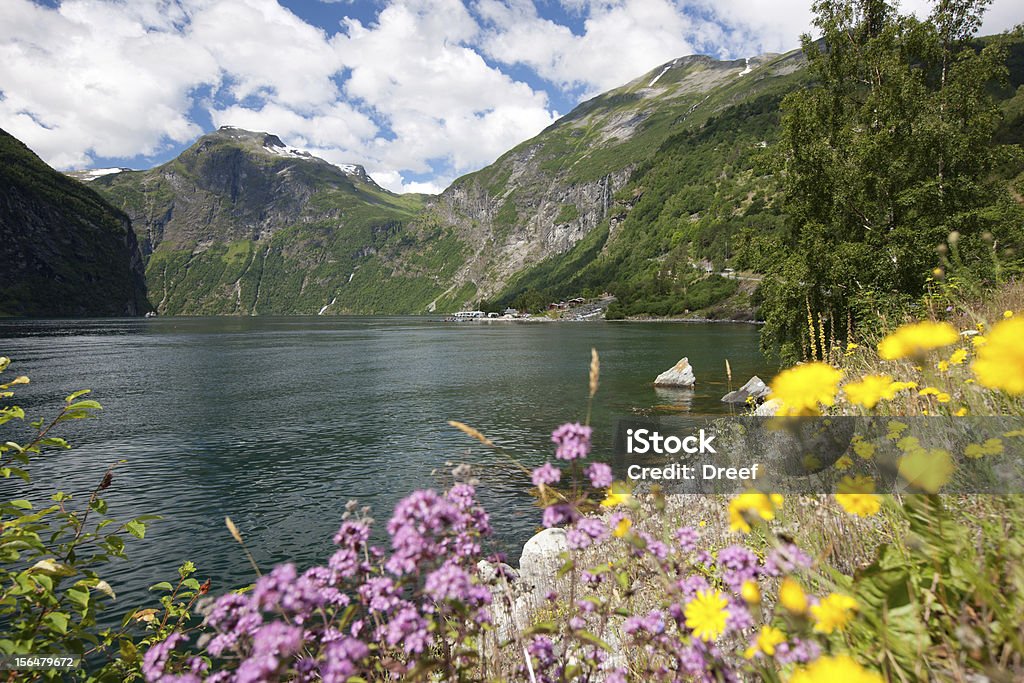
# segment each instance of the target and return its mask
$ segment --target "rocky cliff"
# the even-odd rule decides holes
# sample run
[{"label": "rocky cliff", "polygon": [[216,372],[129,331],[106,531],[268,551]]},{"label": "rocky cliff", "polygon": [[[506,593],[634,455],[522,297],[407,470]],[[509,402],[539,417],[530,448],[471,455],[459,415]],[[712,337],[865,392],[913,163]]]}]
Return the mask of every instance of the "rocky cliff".
[{"label": "rocky cliff", "polygon": [[141,253],[127,216],[112,207],[91,189],[49,167],[22,143],[0,129],[0,274],[0,315],[40,317],[126,316],[140,315],[148,311]]}]

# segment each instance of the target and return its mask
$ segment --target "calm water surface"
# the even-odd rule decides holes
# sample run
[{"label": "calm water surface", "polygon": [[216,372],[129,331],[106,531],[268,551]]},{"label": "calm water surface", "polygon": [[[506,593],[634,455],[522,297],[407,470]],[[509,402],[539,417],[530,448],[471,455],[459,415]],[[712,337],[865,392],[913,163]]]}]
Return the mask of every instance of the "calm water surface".
[{"label": "calm water surface", "polygon": [[[33,416],[52,415],[68,392],[88,387],[105,408],[98,420],[73,424],[67,433],[76,449],[36,460],[32,490],[17,481],[0,482],[0,495],[39,499],[56,487],[87,497],[107,466],[122,459],[108,497],[111,514],[120,519],[147,513],[165,516],[151,525],[145,541],[129,543],[130,564],[122,563],[105,575],[128,607],[153,583],[174,577],[175,566],[190,558],[219,590],[252,582],[252,569],[223,526],[225,514],[237,523],[261,566],[292,559],[302,568],[326,560],[346,502],[353,497],[372,506],[381,527],[398,499],[415,487],[446,485],[442,475],[455,461],[473,464],[502,549],[514,559],[540,519],[528,496],[529,479],[511,472],[504,460],[445,424],[453,418],[477,427],[528,465],[538,465],[551,455],[550,430],[560,423],[585,417],[590,347],[601,352],[601,386],[594,408],[596,458],[609,446],[614,419],[673,403],[696,415],[723,412],[720,396],[727,391],[724,362],[728,359],[739,384],[755,373],[766,379],[773,373],[758,351],[758,329],[751,325],[670,323],[446,324],[420,318],[169,318],[146,320],[0,321],[0,354],[13,358],[11,372],[30,375],[33,383],[19,391],[19,403]],[[695,392],[655,391],[652,378],[686,354],[699,378]],[[22,437],[7,424],[1,438]]]}]

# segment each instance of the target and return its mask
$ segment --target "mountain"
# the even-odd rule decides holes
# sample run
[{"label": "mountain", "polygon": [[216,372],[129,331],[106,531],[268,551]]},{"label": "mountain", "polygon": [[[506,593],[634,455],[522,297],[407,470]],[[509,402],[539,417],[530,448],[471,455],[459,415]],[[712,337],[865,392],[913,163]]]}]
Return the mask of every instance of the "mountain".
[{"label": "mountain", "polygon": [[[461,177],[439,196],[396,195],[381,188],[358,166],[336,166],[284,145],[277,136],[226,127],[205,136],[171,162],[147,171],[91,172],[89,185],[130,216],[143,248],[151,299],[161,312],[175,314],[303,314],[451,312],[467,306],[540,308],[553,299],[611,291],[618,298],[608,315],[677,315],[697,311],[712,317],[752,316],[757,305],[759,277],[778,260],[786,224],[775,202],[780,192],[773,164],[781,103],[786,94],[810,85],[802,53],[797,51],[730,62],[697,55],[676,59],[619,88],[594,97],[480,171]],[[1009,44],[1011,83],[993,87],[1007,118],[998,138],[1007,143],[1022,140],[1024,40]]]},{"label": "mountain", "polygon": [[[748,60],[720,61],[704,56],[683,57],[663,65],[621,87],[598,96],[582,104],[534,138],[515,147],[490,166],[459,179],[429,206],[411,228],[444,226],[467,249],[466,260],[450,284],[446,294],[465,305],[484,297],[511,303],[518,295],[533,291],[532,301],[520,301],[521,305],[537,305],[543,298],[582,293],[584,287],[574,285],[576,272],[614,244],[627,215],[645,191],[641,186],[624,191],[640,169],[645,169],[666,142],[684,132],[696,130],[726,111],[758,100],[760,109],[776,107],[783,94],[803,83],[801,52],[796,51],[782,55],[766,55]],[[711,150],[710,166],[733,162],[726,150]],[[588,280],[587,287],[599,292],[614,280],[606,275]],[[760,122],[751,128],[750,146],[762,143],[766,135]],[[677,181],[686,183],[690,169],[683,168]]]},{"label": "mountain", "polygon": [[442,288],[434,282],[449,275],[456,262],[447,265],[449,244],[439,239],[404,260],[399,271],[389,257],[403,248],[403,226],[423,208],[423,195],[397,195],[380,188],[359,165],[336,166],[307,153],[286,147],[276,135],[226,127],[204,136],[174,160],[150,170],[99,174],[89,185],[130,216],[146,260],[146,275],[153,303],[162,314],[293,314],[385,312],[422,309]]},{"label": "mountain", "polygon": [[0,268],[0,316],[62,317],[139,315],[148,311],[141,253],[127,216],[112,207],[91,189],[49,167],[22,143],[5,131],[0,130]]}]

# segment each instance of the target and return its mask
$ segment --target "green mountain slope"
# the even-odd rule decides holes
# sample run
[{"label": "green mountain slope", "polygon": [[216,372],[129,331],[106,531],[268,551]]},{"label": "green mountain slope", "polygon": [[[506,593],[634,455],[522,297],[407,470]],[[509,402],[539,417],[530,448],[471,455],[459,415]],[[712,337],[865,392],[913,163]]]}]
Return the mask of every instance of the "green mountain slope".
[{"label": "green mountain slope", "polygon": [[130,216],[146,257],[146,273],[153,303],[162,314],[301,314],[422,310],[443,288],[440,284],[460,260],[460,243],[434,234],[427,247],[396,265],[394,255],[405,250],[403,225],[420,210],[424,197],[417,195],[398,196],[377,186],[360,166],[339,167],[299,151],[287,149],[275,135],[226,127],[203,137],[174,160],[151,170],[115,173],[98,177],[89,184]]},{"label": "green mountain slope", "polygon": [[[801,53],[794,52],[783,55],[768,55],[749,60],[721,61],[699,56],[676,59],[623,86],[584,103],[537,136],[517,146],[486,168],[459,179],[429,206],[415,225],[450,226],[469,249],[469,257],[448,288],[448,295],[468,304],[482,297],[507,303],[534,289],[533,304],[542,298],[582,292],[588,285],[603,289],[611,282],[608,276],[579,278],[579,271],[603,252],[643,190],[622,191],[641,168],[647,168],[668,140],[700,126],[731,108],[768,98],[773,102],[803,82]],[[718,150],[712,143],[703,169],[673,168],[674,182],[702,184],[724,163],[735,164],[733,151]],[[766,135],[742,119],[737,122],[752,145],[762,141]],[[649,256],[661,258],[669,251],[658,245]]]},{"label": "green mountain slope", "polygon": [[44,317],[140,315],[149,310],[143,276],[141,254],[127,217],[109,205],[94,191],[50,168],[22,143],[0,129],[0,307],[0,315]]}]

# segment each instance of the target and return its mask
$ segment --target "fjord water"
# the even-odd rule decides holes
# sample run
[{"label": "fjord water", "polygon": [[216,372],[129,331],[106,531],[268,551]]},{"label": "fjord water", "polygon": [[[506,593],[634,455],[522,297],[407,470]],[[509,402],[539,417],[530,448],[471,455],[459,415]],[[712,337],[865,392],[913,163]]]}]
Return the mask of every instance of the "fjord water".
[{"label": "fjord water", "polygon": [[[348,499],[371,505],[380,532],[398,499],[415,488],[444,486],[453,463],[471,463],[496,532],[498,547],[514,559],[540,520],[528,494],[529,479],[497,454],[445,424],[454,419],[475,426],[529,468],[552,456],[550,430],[559,424],[585,418],[591,346],[601,353],[601,386],[593,408],[596,458],[608,449],[615,420],[672,403],[695,415],[726,412],[719,399],[727,391],[726,358],[738,385],[755,373],[766,379],[773,373],[758,351],[758,329],[752,325],[675,323],[444,323],[418,318],[161,318],[146,320],[0,321],[0,353],[15,361],[9,371],[32,379],[17,395],[30,417],[55,414],[65,394],[88,387],[105,408],[97,419],[68,425],[74,450],[38,457],[31,489],[18,480],[0,481],[0,495],[31,498],[38,505],[56,488],[86,499],[109,465],[119,462],[107,498],[111,515],[122,520],[146,513],[164,516],[148,528],[145,541],[128,543],[129,561],[105,573],[125,608],[138,603],[149,584],[172,579],[180,562],[192,559],[218,592],[252,582],[253,570],[224,527],[224,516],[232,516],[261,567],[290,559],[302,568],[325,561]],[[653,378],[685,355],[694,366],[698,381],[694,392],[664,392],[652,387]],[[7,425],[3,440],[25,437]]]}]

